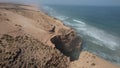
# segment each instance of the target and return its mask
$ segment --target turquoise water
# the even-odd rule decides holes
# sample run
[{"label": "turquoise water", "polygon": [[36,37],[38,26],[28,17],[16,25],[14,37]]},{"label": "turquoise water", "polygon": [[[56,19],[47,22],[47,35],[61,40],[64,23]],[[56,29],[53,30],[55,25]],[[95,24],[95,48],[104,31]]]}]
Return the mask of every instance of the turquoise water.
[{"label": "turquoise water", "polygon": [[75,29],[82,38],[83,38],[84,42],[84,50],[86,50],[91,52],[101,57],[114,63],[120,64],[120,7],[104,7],[88,6],[69,6],[53,5],[46,5],[48,6],[44,6],[43,8],[48,14],[57,18],[63,21],[64,23],[65,24],[70,26]]}]

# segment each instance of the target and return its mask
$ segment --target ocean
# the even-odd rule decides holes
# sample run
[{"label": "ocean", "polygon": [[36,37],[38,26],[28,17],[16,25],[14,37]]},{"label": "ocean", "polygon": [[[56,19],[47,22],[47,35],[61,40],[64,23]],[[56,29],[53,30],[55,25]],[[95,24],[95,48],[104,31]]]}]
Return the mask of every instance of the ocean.
[{"label": "ocean", "polygon": [[75,29],[80,37],[82,37],[83,41],[83,50],[85,50],[93,53],[107,60],[112,62],[113,63],[120,64],[120,7],[113,7],[95,6],[74,6],[68,5],[70,6],[62,5],[45,5],[43,8],[43,10],[49,14],[49,15],[54,17],[62,21],[65,25],[70,26]]}]

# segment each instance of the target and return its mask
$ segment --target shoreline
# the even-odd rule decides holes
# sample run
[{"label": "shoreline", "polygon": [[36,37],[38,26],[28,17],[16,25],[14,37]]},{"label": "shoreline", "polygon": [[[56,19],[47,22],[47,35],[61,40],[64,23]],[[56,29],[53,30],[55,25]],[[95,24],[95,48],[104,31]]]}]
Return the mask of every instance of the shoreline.
[{"label": "shoreline", "polygon": [[[78,40],[77,35],[75,30],[68,26],[67,26],[61,21],[43,12],[38,10],[39,12],[35,11],[31,11],[26,9],[37,10],[36,8],[28,6],[24,6],[14,7],[13,6],[16,6],[12,4],[12,9],[8,6],[10,5],[8,3],[7,6],[2,5],[2,7],[1,7],[1,3],[0,6],[1,9],[2,8],[4,8],[0,10],[1,15],[0,19],[0,22],[4,22],[6,24],[0,23],[0,34],[4,34],[7,33],[11,35],[16,36],[25,34],[30,35],[36,39],[40,41],[46,45],[47,45],[54,48],[55,47],[56,49],[56,46],[61,46],[55,41],[57,40],[63,44],[64,44],[62,50],[63,48],[64,49],[64,53],[70,53],[71,55],[71,49],[72,51],[78,49],[77,51],[79,51],[81,47],[82,41],[81,37],[80,40],[76,46],[73,46],[73,44],[71,48],[71,43],[68,43],[69,42]],[[118,66],[107,61],[93,54],[86,51],[82,51],[79,56],[77,60],[70,62],[70,68],[108,68],[119,68],[120,66]],[[51,39],[53,39],[53,43],[51,43]],[[70,49],[69,50],[66,46],[70,47]],[[67,39],[64,38],[68,35]],[[57,49],[62,49],[60,48],[58,47]],[[11,9],[6,9],[6,8],[10,8]],[[3,17],[2,15],[3,13],[4,15]],[[54,27],[55,25],[55,29],[53,29]],[[66,40],[68,39],[72,39],[70,40]],[[52,32],[49,31],[53,30],[52,31]],[[66,43],[65,41],[66,41],[68,42]],[[22,9],[24,8],[25,10]],[[6,30],[1,30],[4,29]],[[14,31],[16,32],[11,32]],[[58,40],[61,39],[63,40]],[[70,56],[69,54],[68,56]],[[19,30],[21,31],[18,31]],[[9,32],[11,33],[8,33]],[[75,36],[72,36],[73,35]]]},{"label": "shoreline", "polygon": [[[95,65],[94,63],[91,64],[91,66],[90,65],[86,65],[87,63],[86,64],[82,64],[83,65],[83,67],[80,66],[78,66],[79,64],[78,63],[80,63],[81,64],[81,59],[83,59],[83,57],[81,58],[81,56],[79,58],[78,60],[76,60],[71,63],[70,68],[84,68],[84,65],[86,65],[86,67],[90,67],[90,68],[103,68],[103,67],[106,67],[106,68],[109,67],[109,68],[119,68],[120,66],[119,64],[113,63],[104,59],[102,57],[100,57],[90,52],[87,51],[81,51],[82,54],[79,55],[83,55],[84,53],[88,53],[88,55],[90,54],[91,56],[94,56],[97,57],[97,60],[100,60],[101,62],[100,63],[102,63],[102,62],[105,63],[106,65],[103,64],[97,67],[91,67],[91,66],[94,66]],[[48,13],[45,13],[47,15],[57,20],[59,20],[63,25],[68,27],[74,30],[75,32],[78,32],[75,29],[63,23],[63,21],[62,20],[60,20],[48,14]],[[85,60],[86,62],[88,62],[88,60]],[[76,64],[76,66],[74,64]],[[106,65],[108,65],[107,67]],[[93,59],[93,58],[90,58]],[[92,64],[94,64],[92,65]],[[104,66],[102,67],[102,66]],[[44,12],[43,13],[44,13]],[[96,60],[95,60],[96,61]],[[80,61],[80,62],[79,62]],[[99,63],[99,62],[98,62]],[[77,64],[78,64],[78,65]],[[77,66],[78,66],[78,67]]]}]

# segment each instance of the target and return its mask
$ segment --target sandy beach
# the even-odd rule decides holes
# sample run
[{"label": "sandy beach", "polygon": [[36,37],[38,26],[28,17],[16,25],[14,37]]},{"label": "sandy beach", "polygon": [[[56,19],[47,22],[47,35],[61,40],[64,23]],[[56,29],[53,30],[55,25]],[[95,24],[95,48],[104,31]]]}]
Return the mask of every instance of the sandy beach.
[{"label": "sandy beach", "polygon": [[[34,39],[40,43],[41,43],[48,47],[49,48],[45,48],[47,52],[44,53],[45,50],[41,50],[39,48],[41,47],[38,47],[38,52],[35,48],[32,53],[30,49],[26,49],[27,47],[29,48],[29,46],[23,46],[19,47],[18,45],[13,46],[13,51],[15,47],[15,49],[19,49],[18,50],[17,54],[18,53],[20,48],[22,51],[22,47],[23,48],[23,52],[26,50],[26,51],[30,51],[28,55],[27,53],[27,58],[28,60],[32,58],[37,58],[37,61],[34,61],[33,64],[36,63],[36,66],[30,68],[49,68],[49,67],[50,64],[51,65],[55,66],[50,68],[120,68],[120,66],[112,63],[101,58],[89,52],[85,51],[81,51],[82,41],[82,39],[78,37],[75,31],[69,27],[64,25],[62,22],[53,17],[49,16],[43,12],[41,11],[36,7],[34,7],[30,5],[12,4],[4,3],[0,3],[0,38],[5,34],[12,36],[12,37],[23,36],[23,37],[24,38],[24,36],[30,36],[30,42],[32,37],[33,40]],[[20,66],[18,59],[22,59],[24,64],[19,68],[23,68],[29,61],[24,61],[27,60],[22,58],[18,58],[14,60],[14,62],[9,63],[8,62],[9,60],[10,59],[6,60],[0,59],[0,68],[6,67],[13,68]],[[12,49],[8,50],[9,48],[9,44],[8,46],[8,47],[4,47],[2,50],[2,44],[0,44],[0,58],[3,58],[7,56],[9,56],[5,54],[6,51],[10,52],[9,51],[13,52]],[[74,52],[80,52],[80,56],[79,54],[76,60],[76,57],[71,56],[73,53]],[[27,52],[23,53],[20,54],[20,56],[22,56],[26,57],[26,54]],[[10,42],[5,43],[1,38],[0,41],[1,41],[7,45]],[[29,43],[29,44],[36,45],[31,43],[30,43],[27,41],[25,44]],[[15,62],[19,65],[18,66],[14,66]],[[46,61],[42,63],[44,64],[38,63],[41,61]],[[70,61],[72,57],[73,59],[75,59],[74,61]],[[48,66],[47,67],[44,65],[48,64],[49,61],[49,65]],[[47,55],[45,54],[49,54],[51,55],[47,57],[46,57]],[[40,45],[38,43],[38,45],[34,46],[36,47]],[[41,55],[43,55],[45,56],[41,58]],[[23,43],[20,43],[20,45],[23,45]],[[35,56],[31,56],[34,54],[35,52]],[[19,44],[17,43],[14,41],[15,44]],[[48,49],[50,49],[50,53],[49,52]],[[41,54],[40,50],[41,51],[43,52]],[[26,40],[26,39],[22,39],[22,40]],[[29,65],[25,67],[29,67]],[[7,64],[6,66],[7,62],[8,64],[8,67]],[[52,59],[52,60],[49,59],[53,58]],[[37,42],[35,43],[37,44]],[[12,45],[14,45],[13,43]],[[57,56],[57,60],[56,58]]]}]

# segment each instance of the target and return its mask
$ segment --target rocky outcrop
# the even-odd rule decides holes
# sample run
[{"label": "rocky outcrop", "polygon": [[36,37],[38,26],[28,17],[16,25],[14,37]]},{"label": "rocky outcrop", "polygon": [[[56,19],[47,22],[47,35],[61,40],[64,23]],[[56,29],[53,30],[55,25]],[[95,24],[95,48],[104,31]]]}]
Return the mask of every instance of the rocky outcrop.
[{"label": "rocky outcrop", "polygon": [[82,48],[81,46],[82,44],[82,39],[81,41],[80,37],[78,37],[74,31],[75,30],[70,30],[60,29],[59,31],[60,35],[58,35],[54,36],[51,40],[52,43],[55,44],[56,48],[60,50],[63,54],[70,57],[71,61],[74,60],[78,59],[79,57],[80,52]]},{"label": "rocky outcrop", "polygon": [[4,34],[5,35],[0,35],[0,68],[68,68],[69,64],[69,58],[68,58],[62,54],[56,49],[45,45],[40,42],[37,40],[29,36],[24,35],[22,36],[18,36],[14,37],[10,35]]}]

